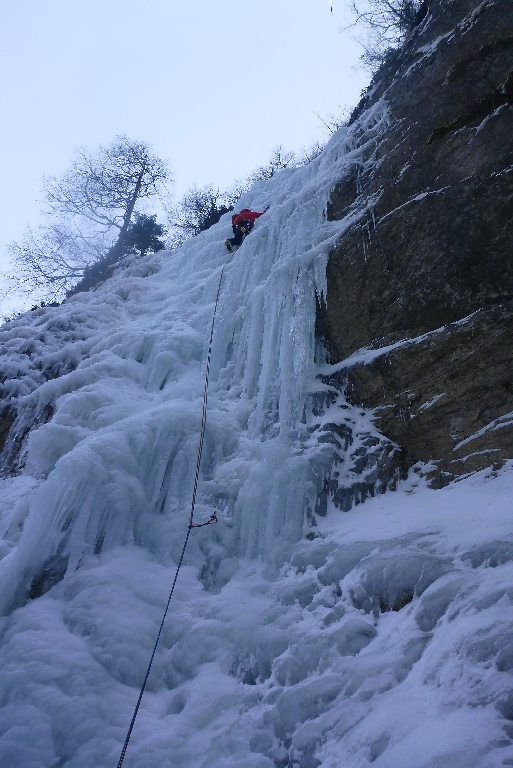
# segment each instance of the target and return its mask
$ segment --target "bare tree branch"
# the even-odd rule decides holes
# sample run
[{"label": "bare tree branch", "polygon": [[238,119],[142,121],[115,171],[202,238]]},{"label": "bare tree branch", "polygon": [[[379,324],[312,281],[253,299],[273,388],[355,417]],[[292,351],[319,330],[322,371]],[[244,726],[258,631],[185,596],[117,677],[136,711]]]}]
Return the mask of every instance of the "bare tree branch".
[{"label": "bare tree branch", "polygon": [[358,39],[364,50],[362,57],[363,64],[373,70],[382,63],[388,51],[399,46],[407,35],[416,25],[427,9],[428,0],[351,0],[350,7],[355,19],[351,27],[363,30]]},{"label": "bare tree branch", "polygon": [[87,251],[83,246],[81,235],[73,232],[58,224],[47,227],[36,234],[29,228],[21,244],[14,243],[9,246],[9,253],[13,262],[13,269],[5,277],[10,287],[25,296],[36,294],[47,300],[54,300],[62,296],[69,287],[81,277],[85,268],[99,258],[103,249],[101,241],[95,243],[89,238]]},{"label": "bare tree branch", "polygon": [[182,199],[169,213],[169,222],[171,229],[171,239],[173,247],[177,247],[190,237],[194,236],[207,229],[218,221],[224,213],[232,209],[222,193],[211,185],[201,188],[194,186],[184,195]]},{"label": "bare tree branch", "polygon": [[155,156],[144,142],[130,140],[125,136],[118,136],[114,143],[107,147],[101,146],[94,155],[82,147],[77,149],[71,168],[61,178],[49,177],[44,178],[44,212],[47,222],[36,235],[29,229],[21,243],[12,243],[9,250],[14,266],[11,274],[5,277],[23,293],[38,292],[47,294],[47,298],[61,296],[75,284],[92,264],[108,256],[109,263],[115,263],[123,254],[124,241],[138,203],[155,195],[159,184],[171,176],[166,163]]}]

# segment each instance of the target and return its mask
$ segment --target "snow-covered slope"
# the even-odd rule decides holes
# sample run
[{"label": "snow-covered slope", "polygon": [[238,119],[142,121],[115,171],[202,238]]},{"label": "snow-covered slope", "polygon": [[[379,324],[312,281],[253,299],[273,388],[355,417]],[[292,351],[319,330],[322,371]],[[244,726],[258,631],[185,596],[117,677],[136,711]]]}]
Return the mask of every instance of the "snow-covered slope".
[{"label": "snow-covered slope", "polygon": [[[371,163],[388,115],[380,102],[348,129],[340,129],[316,161],[257,184],[240,203],[256,210],[271,207],[226,267],[214,335],[207,426],[195,519],[202,523],[216,510],[220,523],[193,531],[176,593],[124,765],[142,768],[253,768],[334,766],[489,766],[513,764],[513,750],[501,719],[513,719],[511,622],[513,539],[509,539],[511,468],[472,477],[440,492],[428,490],[416,473],[399,485],[399,491],[368,501],[343,515],[329,500],[327,517],[314,514],[322,472],[341,459],[339,482],[350,482],[351,464],[343,461],[345,434],[367,446],[380,443],[369,414],[347,405],[342,395],[315,377],[325,360],[314,336],[316,296],[323,292],[327,254],[359,212],[337,222],[326,221],[325,209],[331,188],[351,164]],[[20,473],[1,482],[1,650],[0,766],[22,768],[116,766],[156,634],[187,527],[199,434],[207,339],[220,272],[228,258],[223,242],[229,231],[229,216],[218,224],[177,250],[134,263],[95,292],[76,295],[58,308],[39,310],[4,326],[0,333],[6,393],[19,410],[4,451],[5,461]]]}]

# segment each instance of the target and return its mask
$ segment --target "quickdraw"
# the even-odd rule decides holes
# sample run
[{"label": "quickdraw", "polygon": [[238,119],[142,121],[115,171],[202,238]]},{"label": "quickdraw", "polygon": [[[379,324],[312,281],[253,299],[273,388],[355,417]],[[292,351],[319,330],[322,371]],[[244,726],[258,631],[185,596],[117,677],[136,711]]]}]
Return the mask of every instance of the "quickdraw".
[{"label": "quickdraw", "polygon": [[200,524],[193,524],[189,525],[189,529],[198,528],[199,528],[213,524],[217,523],[218,519],[215,513],[213,513],[208,521],[204,523]]}]

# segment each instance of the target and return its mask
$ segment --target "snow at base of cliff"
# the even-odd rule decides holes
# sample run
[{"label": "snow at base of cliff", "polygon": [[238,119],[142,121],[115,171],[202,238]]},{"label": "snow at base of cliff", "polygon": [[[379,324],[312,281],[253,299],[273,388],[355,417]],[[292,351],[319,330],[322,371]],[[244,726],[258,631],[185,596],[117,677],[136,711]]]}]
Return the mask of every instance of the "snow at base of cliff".
[{"label": "snow at base of cliff", "polygon": [[[498,473],[484,472],[438,492],[406,481],[397,493],[374,498],[346,513],[331,508],[316,539],[299,542],[278,574],[258,560],[240,560],[223,588],[205,590],[193,564],[183,570],[125,764],[139,768],[319,766],[331,767],[376,765],[382,768],[503,766],[513,764],[511,671],[513,667],[513,540],[511,532],[512,465]],[[115,766],[159,624],[174,571],[142,547],[133,545],[86,557],[78,571],[4,620],[2,647],[2,708],[0,712],[0,765],[21,768]],[[194,532],[196,541],[211,534],[208,528]]]},{"label": "snow at base of cliff", "polygon": [[[324,211],[333,185],[358,164],[372,163],[388,116],[385,104],[378,103],[352,126],[338,131],[320,156],[303,168],[286,170],[252,188],[239,204],[258,210],[271,207],[226,266],[214,335],[208,417],[195,520],[203,523],[216,510],[219,524],[194,530],[124,765],[128,768],[364,768],[487,768],[513,764],[513,536],[510,529],[513,465],[476,474],[437,492],[429,489],[419,471],[397,484],[397,492],[368,499],[344,514],[328,500],[326,517],[315,514],[320,479],[335,460],[332,442],[337,442],[340,479],[357,481],[356,468],[340,458],[344,440],[319,438],[319,418],[338,425],[338,434],[374,434],[371,415],[350,406],[317,376],[326,366],[315,336],[316,297],[324,292],[327,255],[340,236],[363,212],[355,208],[342,221],[328,222]],[[68,299],[61,307],[36,310],[0,328],[3,403],[16,416],[3,453],[5,466],[18,472],[0,481],[0,766],[12,768],[115,768],[160,622],[187,527],[199,434],[207,341],[220,272],[228,258],[223,242],[230,230],[227,217],[177,251],[134,261],[97,290]]]}]

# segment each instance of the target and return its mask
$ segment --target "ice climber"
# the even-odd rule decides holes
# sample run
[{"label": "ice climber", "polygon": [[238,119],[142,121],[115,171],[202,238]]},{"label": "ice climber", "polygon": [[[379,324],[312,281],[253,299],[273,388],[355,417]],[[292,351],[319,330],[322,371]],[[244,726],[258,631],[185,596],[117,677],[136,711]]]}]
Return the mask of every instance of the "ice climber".
[{"label": "ice climber", "polygon": [[264,214],[268,210],[269,206],[261,213],[252,211],[245,208],[238,213],[232,215],[232,228],[234,237],[230,238],[225,241],[225,245],[231,254],[233,246],[239,246],[252,229],[254,225],[255,220]]}]

